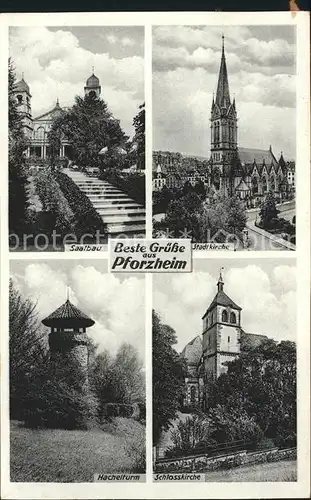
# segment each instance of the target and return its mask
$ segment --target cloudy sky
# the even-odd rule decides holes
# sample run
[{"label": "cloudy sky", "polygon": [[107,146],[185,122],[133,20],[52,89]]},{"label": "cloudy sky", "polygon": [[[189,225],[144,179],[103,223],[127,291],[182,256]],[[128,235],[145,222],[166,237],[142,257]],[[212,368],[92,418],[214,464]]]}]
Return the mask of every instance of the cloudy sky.
[{"label": "cloudy sky", "polygon": [[202,317],[217,292],[217,284],[220,267],[225,266],[223,274],[225,284],[224,289],[228,296],[242,308],[242,327],[246,332],[266,335],[277,340],[296,340],[296,270],[293,260],[283,259],[278,262],[274,259],[263,259],[258,264],[258,259],[251,259],[246,262],[228,259],[210,261],[197,259],[194,263],[194,273],[164,274],[155,274],[153,278],[153,307],[160,314],[162,321],[175,329],[178,340],[177,350],[182,350],[186,343],[202,332]]},{"label": "cloudy sky", "polygon": [[209,156],[210,142],[210,112],[213,94],[216,90],[221,56],[221,35],[225,35],[225,48],[231,98],[235,95],[238,115],[238,139],[240,147],[268,149],[270,143],[277,158],[282,150],[287,158],[295,158],[295,62],[296,40],[295,28],[287,26],[232,27],[172,26],[160,26],[153,28],[153,149],[176,151],[203,156]]},{"label": "cloudy sky", "polygon": [[143,361],[145,354],[145,306],[145,293],[144,276],[127,274],[107,274],[107,262],[102,260],[88,261],[67,260],[29,261],[11,261],[11,275],[15,284],[25,298],[29,298],[36,302],[40,321],[65,302],[68,285],[71,302],[92,318],[96,322],[94,326],[88,329],[88,333],[99,345],[98,352],[106,348],[113,354],[123,342],[127,342],[136,347]]},{"label": "cloudy sky", "polygon": [[132,134],[132,120],[138,111],[138,107],[144,100],[144,27],[90,27],[15,27],[10,29],[10,54],[14,62],[18,80],[23,74],[32,94],[32,112],[34,117],[52,108],[58,96],[61,106],[72,106],[75,95],[83,96],[86,79],[91,75],[93,66],[101,84],[101,94],[116,118],[120,119],[122,127],[128,135]]}]

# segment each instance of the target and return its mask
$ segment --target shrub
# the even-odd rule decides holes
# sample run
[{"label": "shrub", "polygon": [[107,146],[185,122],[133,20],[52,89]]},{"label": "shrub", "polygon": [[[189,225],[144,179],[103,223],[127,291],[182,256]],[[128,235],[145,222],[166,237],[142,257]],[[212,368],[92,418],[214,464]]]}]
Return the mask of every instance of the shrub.
[{"label": "shrub", "polygon": [[34,182],[35,182],[36,192],[40,199],[43,209],[45,217],[41,216],[41,221],[38,223],[41,227],[49,232],[52,232],[54,228],[58,231],[63,234],[70,232],[73,226],[73,213],[68,204],[58,184],[53,177],[50,171],[42,171],[36,175]]},{"label": "shrub", "polygon": [[105,180],[109,182],[116,187],[123,191],[139,204],[145,205],[145,175],[142,173],[130,173],[120,172],[115,169],[107,169],[100,175],[99,179]]},{"label": "shrub", "polygon": [[206,417],[200,414],[196,414],[186,418],[184,421],[180,420],[175,430],[171,431],[171,438],[173,442],[173,446],[168,449],[166,453],[168,457],[178,456],[190,454],[193,450],[213,444],[213,440],[211,440],[211,431],[212,429],[210,423]]},{"label": "shrub", "polygon": [[89,199],[78,187],[72,179],[62,172],[55,172],[54,175],[63,193],[67,200],[70,207],[74,214],[75,220],[75,233],[78,238],[87,233],[95,235],[96,231],[100,231],[102,234],[106,232],[105,226],[100,216],[95,209]]},{"label": "shrub", "polygon": [[107,403],[103,405],[102,410],[102,416],[108,420],[111,420],[112,418],[119,417],[131,418],[133,414],[134,410],[134,409],[133,405],[128,404],[116,403]]}]

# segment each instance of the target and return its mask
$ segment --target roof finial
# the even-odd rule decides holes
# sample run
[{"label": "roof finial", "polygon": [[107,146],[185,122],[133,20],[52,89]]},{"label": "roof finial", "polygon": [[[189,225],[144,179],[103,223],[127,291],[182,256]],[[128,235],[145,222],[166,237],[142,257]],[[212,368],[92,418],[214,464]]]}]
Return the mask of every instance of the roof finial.
[{"label": "roof finial", "polygon": [[56,106],[59,106],[59,99],[57,96],[56,102]]},{"label": "roof finial", "polygon": [[68,284],[66,288],[67,297],[67,301],[69,301],[69,289]]},{"label": "roof finial", "polygon": [[223,34],[222,35],[222,52],[224,55],[224,38],[225,38]]},{"label": "roof finial", "polygon": [[24,80],[24,72],[22,72],[22,80]]},{"label": "roof finial", "polygon": [[222,271],[224,270],[224,267],[221,267],[220,269],[220,273],[217,285],[218,289],[218,291],[222,291],[223,290],[223,286],[224,284]]},{"label": "roof finial", "polygon": [[92,74],[94,74],[94,64],[92,67]]}]

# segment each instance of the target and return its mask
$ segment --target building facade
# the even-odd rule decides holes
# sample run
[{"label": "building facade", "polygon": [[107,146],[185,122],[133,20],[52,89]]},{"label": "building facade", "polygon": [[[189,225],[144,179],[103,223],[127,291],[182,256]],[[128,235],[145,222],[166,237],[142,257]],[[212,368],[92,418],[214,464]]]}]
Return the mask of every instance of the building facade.
[{"label": "building facade", "polygon": [[237,119],[238,121],[237,105],[235,99],[231,100],[224,42],[224,37],[222,37],[222,49],[216,96],[213,96],[210,118],[210,128],[211,146],[210,153],[206,158],[190,157],[166,151],[154,151],[153,156],[153,190],[160,190],[164,187],[181,187],[187,180],[193,185],[200,180],[204,183],[211,197],[223,197],[238,196],[241,200],[245,200],[248,206],[257,206],[269,191],[273,192],[277,200],[281,201],[294,196],[294,180],[295,163],[291,161],[285,161],[282,151],[278,160],[273,152],[271,145],[265,150],[239,147]]},{"label": "building facade", "polygon": [[213,300],[202,317],[203,325],[202,332],[202,336],[197,336],[188,343],[182,351],[180,356],[184,360],[186,368],[185,386],[183,404],[184,407],[196,407],[200,406],[205,408],[207,403],[207,388],[209,383],[217,379],[221,374],[226,372],[227,368],[225,363],[233,360],[240,355],[242,349],[246,346],[256,347],[268,338],[263,335],[246,333],[242,327],[242,308],[233,301],[224,291],[224,282],[221,272],[217,285],[217,292]]},{"label": "building facade", "polygon": [[[18,109],[22,117],[22,124],[24,133],[30,143],[25,155],[29,158],[45,160],[51,156],[51,151],[49,146],[48,135],[51,129],[54,120],[64,111],[69,108],[60,106],[58,98],[52,109],[36,117],[32,117],[31,106],[31,98],[30,89],[24,78],[15,84],[15,94],[18,105]],[[101,93],[100,81],[93,72],[91,76],[86,81],[84,88],[84,94],[99,97]],[[71,147],[65,137],[61,137],[61,142],[60,149],[57,156],[61,159],[71,159]]]}]

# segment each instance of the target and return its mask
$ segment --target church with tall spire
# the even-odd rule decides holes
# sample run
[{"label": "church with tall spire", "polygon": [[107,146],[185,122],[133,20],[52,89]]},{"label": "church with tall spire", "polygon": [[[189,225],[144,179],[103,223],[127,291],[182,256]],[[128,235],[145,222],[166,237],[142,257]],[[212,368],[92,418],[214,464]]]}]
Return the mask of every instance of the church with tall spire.
[{"label": "church with tall spire", "polygon": [[208,191],[210,200],[235,196],[244,201],[248,208],[259,206],[266,195],[271,191],[274,195],[276,200],[280,202],[293,198],[295,191],[295,161],[285,161],[283,153],[277,158],[273,151],[272,145],[267,145],[266,149],[240,147],[239,143],[245,144],[247,139],[238,134],[238,104],[230,92],[230,69],[227,63],[225,39],[222,35],[220,64],[216,90],[211,102],[210,119],[210,133],[210,151],[206,151],[206,156],[191,156],[165,151],[153,151],[153,191],[160,191],[164,188],[182,188],[187,181],[193,186],[198,182],[203,182]]}]

